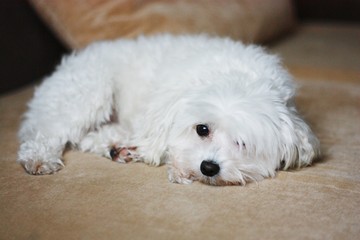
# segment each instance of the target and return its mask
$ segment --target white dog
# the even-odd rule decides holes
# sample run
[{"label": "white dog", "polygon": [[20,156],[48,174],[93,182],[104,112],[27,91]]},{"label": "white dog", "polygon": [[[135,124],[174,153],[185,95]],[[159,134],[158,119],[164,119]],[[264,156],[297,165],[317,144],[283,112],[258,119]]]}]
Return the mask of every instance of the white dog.
[{"label": "white dog", "polygon": [[121,40],[96,43],[65,58],[57,69],[36,91],[19,133],[21,144],[17,159],[30,174],[52,174],[64,166],[61,159],[65,146],[69,143],[83,151],[93,152],[120,162],[141,161],[153,165],[168,164],[168,174],[170,182],[189,183],[195,180],[214,185],[241,184],[274,176],[277,170],[309,165],[319,154],[319,143],[307,124],[299,117],[293,102],[295,90],[291,77],[281,66],[277,57],[265,53],[261,48],[222,38],[210,38],[206,36],[179,36],[162,35],[151,37],[142,37],[135,40]]}]

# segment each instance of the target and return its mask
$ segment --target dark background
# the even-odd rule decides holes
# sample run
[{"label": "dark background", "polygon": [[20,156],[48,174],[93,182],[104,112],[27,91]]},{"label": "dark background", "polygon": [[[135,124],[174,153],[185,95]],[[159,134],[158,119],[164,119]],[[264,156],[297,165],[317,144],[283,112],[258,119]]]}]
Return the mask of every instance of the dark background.
[{"label": "dark background", "polygon": [[[0,61],[0,95],[35,81],[39,80],[53,71],[55,66],[60,60],[62,55],[68,51],[54,36],[39,18],[26,0],[0,0],[0,44],[1,48]],[[360,0],[294,0],[295,6],[300,21],[313,20],[321,21],[352,22],[360,22]]]}]

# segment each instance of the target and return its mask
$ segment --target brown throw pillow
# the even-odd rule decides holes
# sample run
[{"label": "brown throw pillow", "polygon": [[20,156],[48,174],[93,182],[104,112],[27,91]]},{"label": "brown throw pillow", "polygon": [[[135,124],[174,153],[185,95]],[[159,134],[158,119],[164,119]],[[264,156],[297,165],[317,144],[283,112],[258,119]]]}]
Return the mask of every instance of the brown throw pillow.
[{"label": "brown throw pillow", "polygon": [[49,0],[30,0],[32,5],[61,40],[70,48],[80,48],[96,40],[112,39],[120,37],[131,38],[140,35],[147,35],[165,32],[177,34],[190,33],[206,33],[212,35],[227,36],[247,42],[258,43],[270,40],[294,26],[294,16],[291,1],[287,0],[268,1],[258,0],[144,0],[85,0],[79,1]]}]

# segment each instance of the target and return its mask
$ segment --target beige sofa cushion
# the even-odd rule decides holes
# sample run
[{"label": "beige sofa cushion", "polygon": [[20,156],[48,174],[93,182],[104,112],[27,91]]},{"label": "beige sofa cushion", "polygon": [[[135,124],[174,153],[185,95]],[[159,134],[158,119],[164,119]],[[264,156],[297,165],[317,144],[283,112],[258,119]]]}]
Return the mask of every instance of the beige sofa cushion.
[{"label": "beige sofa cushion", "polygon": [[30,0],[33,6],[61,40],[70,48],[80,48],[93,41],[107,39],[112,39],[120,37],[134,37],[142,34],[146,35],[167,32],[176,34],[187,33],[204,33],[223,36],[230,36],[236,39],[241,39],[247,42],[262,42],[270,40],[293,27],[295,22],[292,5],[290,0],[265,1],[261,0],[185,0],[143,0],[139,1],[127,0],[84,0],[80,1],[48,0]]}]

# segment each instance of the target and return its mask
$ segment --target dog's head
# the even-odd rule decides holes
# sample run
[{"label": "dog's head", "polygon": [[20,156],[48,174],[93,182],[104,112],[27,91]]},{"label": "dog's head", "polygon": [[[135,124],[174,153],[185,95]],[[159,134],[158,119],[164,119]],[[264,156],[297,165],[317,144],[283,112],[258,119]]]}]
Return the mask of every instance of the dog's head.
[{"label": "dog's head", "polygon": [[317,140],[303,120],[299,118],[290,102],[292,92],[284,86],[283,90],[269,83],[257,81],[252,82],[239,79],[238,75],[228,75],[222,77],[221,82],[208,84],[196,87],[184,94],[180,104],[176,109],[176,114],[169,127],[166,156],[169,167],[169,178],[171,182],[187,183],[195,180],[214,185],[244,184],[248,181],[257,181],[265,177],[274,176],[277,169],[309,164],[317,153]]},{"label": "dog's head", "polygon": [[[147,115],[148,122],[142,123],[141,136],[137,137],[146,151],[144,155],[150,163],[157,164],[166,161],[169,166],[169,178],[171,182],[188,183],[195,180],[214,185],[244,184],[248,181],[257,181],[265,177],[275,176],[276,169],[308,165],[319,153],[319,146],[318,141],[307,125],[297,114],[293,101],[295,90],[290,76],[281,66],[278,59],[274,56],[265,54],[260,48],[248,47],[231,57],[231,51],[218,62],[204,59],[193,61],[191,68],[181,71],[176,75],[168,74],[172,81],[162,81],[161,86],[157,86],[158,91],[153,96]],[[207,58],[213,59],[211,55]]]}]

